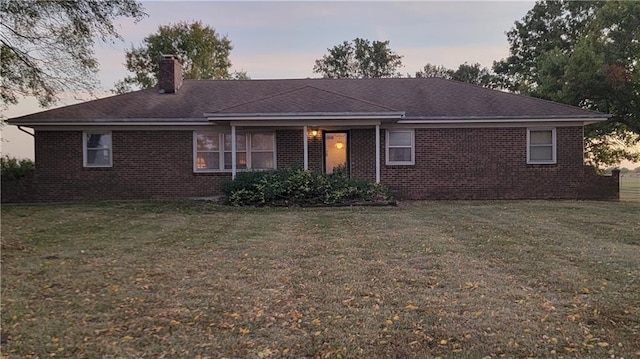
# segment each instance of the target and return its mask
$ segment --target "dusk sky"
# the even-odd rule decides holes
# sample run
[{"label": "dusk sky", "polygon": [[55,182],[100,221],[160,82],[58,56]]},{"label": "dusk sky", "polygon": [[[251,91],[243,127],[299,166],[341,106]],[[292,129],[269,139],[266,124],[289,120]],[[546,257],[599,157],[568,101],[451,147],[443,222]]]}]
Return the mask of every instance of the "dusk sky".
[{"label": "dusk sky", "polygon": [[[96,43],[95,49],[100,65],[99,79],[102,87],[99,97],[109,96],[114,83],[128,75],[124,66],[126,50],[141,44],[144,37],[157,31],[159,25],[173,24],[182,21],[202,21],[230,39],[233,46],[231,54],[232,70],[245,70],[252,79],[320,77],[312,72],[314,61],[327,53],[327,49],[343,42],[358,37],[371,40],[390,41],[390,48],[403,57],[403,73],[413,74],[427,63],[455,68],[463,62],[476,63],[490,67],[494,61],[508,56],[508,43],[505,33],[533,7],[533,1],[478,1],[346,2],[225,2],[207,1],[193,2],[155,1],[142,3],[149,16],[137,23],[126,19],[117,21],[118,28],[125,41],[114,44]],[[13,126],[4,126],[3,133],[2,153],[22,158],[33,158],[33,142],[31,137],[20,132]],[[4,115],[9,118],[40,111],[34,99],[24,99],[20,104],[9,108]],[[67,96],[57,106],[75,103],[73,96]]]}]

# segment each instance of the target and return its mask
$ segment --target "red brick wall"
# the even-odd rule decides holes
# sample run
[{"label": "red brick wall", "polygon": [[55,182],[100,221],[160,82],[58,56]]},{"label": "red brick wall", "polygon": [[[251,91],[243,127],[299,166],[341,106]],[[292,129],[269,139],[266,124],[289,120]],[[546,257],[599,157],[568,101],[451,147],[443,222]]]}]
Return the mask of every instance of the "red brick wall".
[{"label": "red brick wall", "polygon": [[303,145],[302,129],[298,130],[281,130],[276,132],[276,138],[277,164],[278,168],[297,167],[302,168],[304,163],[303,153],[304,143]]},{"label": "red brick wall", "polygon": [[[584,198],[617,199],[618,182],[610,177],[601,177],[584,167],[582,155],[582,127],[557,128],[557,165],[526,165],[526,128],[466,129],[416,129],[416,164],[412,166],[385,166],[384,151],[385,132],[381,130],[381,181],[392,189],[398,198],[429,199],[501,199]],[[34,185],[38,201],[61,201],[197,197],[221,195],[221,183],[231,178],[229,173],[193,174],[193,131],[112,131],[113,168],[83,168],[82,131],[36,131],[36,170]],[[350,131],[350,149],[351,173],[354,178],[375,180],[375,131],[371,129],[355,129]],[[301,130],[278,130],[277,135],[277,160],[279,168],[303,165],[303,142]],[[323,167],[322,133],[315,137],[309,137],[309,168],[321,171]]]},{"label": "red brick wall", "polygon": [[[303,137],[303,129],[297,130],[278,130],[276,134],[277,160],[278,168],[296,167],[303,168],[304,162],[304,157],[303,152],[304,148]],[[320,130],[315,137],[310,135],[308,137],[308,164],[310,170],[323,171],[323,155],[322,134]]]},{"label": "red brick wall", "polygon": [[162,198],[183,197],[196,197],[220,195],[222,182],[231,178],[230,174],[193,174],[193,131],[112,131],[113,155],[113,168],[83,168],[82,131],[36,131],[35,145],[36,167],[36,185],[39,201],[61,201]]},{"label": "red brick wall", "polygon": [[593,167],[585,166],[585,172],[579,196],[580,199],[614,200],[620,200],[620,171],[616,169],[613,170],[611,176],[604,176],[598,175]]},{"label": "red brick wall", "polygon": [[[350,164],[351,176],[354,178],[375,181],[375,168],[376,164],[375,159],[375,129],[355,129],[350,131]],[[381,136],[385,133],[381,130]],[[383,148],[381,148],[381,153],[383,152]]]},{"label": "red brick wall", "polygon": [[[526,128],[429,129],[415,129],[415,166],[384,166],[384,151],[382,156],[381,182],[389,186],[399,197],[422,199],[572,199],[579,198],[584,176],[582,127],[565,127],[557,129],[557,163],[552,165],[530,165],[526,163]],[[381,135],[382,141],[384,146],[385,137]]]}]

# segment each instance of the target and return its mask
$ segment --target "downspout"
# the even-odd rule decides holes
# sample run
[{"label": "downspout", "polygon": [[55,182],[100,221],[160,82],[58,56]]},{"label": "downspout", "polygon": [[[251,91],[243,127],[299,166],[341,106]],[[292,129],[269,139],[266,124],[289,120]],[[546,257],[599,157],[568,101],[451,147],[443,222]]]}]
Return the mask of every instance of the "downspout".
[{"label": "downspout", "polygon": [[21,127],[22,126],[17,126],[18,129],[23,132],[35,138],[35,134],[34,134],[30,132],[29,132]]},{"label": "downspout", "polygon": [[236,177],[236,173],[237,169],[236,164],[236,160],[237,156],[236,151],[237,151],[236,144],[236,126],[232,124],[231,128],[232,146],[232,179],[233,181]]},{"label": "downspout", "polygon": [[305,171],[308,170],[308,129],[307,125],[304,125],[303,128],[304,137],[303,138],[303,153],[304,151],[303,157],[304,161],[303,162],[303,167]]},{"label": "downspout", "polygon": [[381,171],[380,158],[381,155],[380,150],[380,125],[376,125],[375,131],[376,139],[375,153],[376,163],[375,162],[376,166],[375,170],[376,172],[376,177],[375,179],[378,184],[380,183],[380,169]]}]

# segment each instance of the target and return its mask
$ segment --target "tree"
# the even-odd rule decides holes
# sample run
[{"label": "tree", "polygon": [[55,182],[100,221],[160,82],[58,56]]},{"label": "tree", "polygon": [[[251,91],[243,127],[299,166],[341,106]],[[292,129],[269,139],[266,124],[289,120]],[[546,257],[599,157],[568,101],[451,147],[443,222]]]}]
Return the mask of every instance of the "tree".
[{"label": "tree", "polygon": [[443,66],[437,66],[429,63],[424,66],[422,70],[415,73],[416,77],[439,77],[478,85],[491,88],[495,88],[497,85],[497,80],[493,72],[489,69],[481,66],[479,63],[469,64],[465,62],[459,66],[456,70],[449,69]]},{"label": "tree", "polygon": [[510,56],[503,60],[494,63],[494,71],[501,77],[502,87],[514,92],[527,93],[531,86],[536,86],[538,73],[537,59],[543,54],[554,49],[567,54],[586,33],[588,25],[592,20],[594,11],[602,6],[602,2],[588,1],[543,1],[537,2],[521,21],[516,21],[514,27],[506,33],[510,48]]},{"label": "tree", "polygon": [[633,2],[609,2],[539,1],[508,34],[511,56],[494,64],[494,70],[500,77],[501,84],[510,90],[538,97],[611,114],[612,118],[606,122],[588,126],[585,132],[588,160],[595,165],[613,165],[623,159],[636,160],[640,157],[628,149],[640,140],[640,70],[638,62],[640,58],[640,4]]},{"label": "tree", "polygon": [[496,88],[496,83],[495,76],[491,71],[485,67],[481,67],[480,63],[475,63],[470,65],[466,62],[458,66],[457,70],[453,71],[451,75],[451,79],[463,82],[479,85],[485,87],[492,88]]},{"label": "tree", "polygon": [[117,32],[113,22],[117,17],[129,17],[139,20],[146,15],[140,3],[130,0],[103,1],[99,0],[69,1],[36,1],[2,0],[0,4],[0,57],[1,64],[0,77],[0,106],[5,107],[10,104],[16,104],[20,97],[35,96],[42,107],[47,107],[55,103],[60,93],[65,91],[76,92],[92,92],[97,86],[96,74],[99,64],[94,55],[93,45],[96,38],[105,42],[123,38]]},{"label": "tree", "polygon": [[389,48],[389,41],[375,41],[371,42],[365,39],[357,38],[351,42],[345,41],[341,44],[328,49],[329,54],[320,59],[316,60],[312,72],[322,74],[324,78],[372,78],[393,77],[400,76],[399,70],[402,66],[402,56],[397,54]]},{"label": "tree", "polygon": [[439,65],[435,65],[427,63],[423,68],[415,73],[415,77],[420,78],[425,77],[437,77],[451,79],[454,71],[444,66]]},{"label": "tree", "polygon": [[[120,93],[130,91],[132,87],[149,88],[157,85],[158,69],[158,59],[165,54],[175,54],[183,67],[183,74],[185,79],[229,79],[233,77],[229,72],[231,65],[229,57],[232,48],[231,41],[225,36],[220,36],[213,28],[204,25],[200,21],[192,23],[180,22],[174,25],[159,26],[158,32],[146,37],[140,47],[134,47],[126,53],[126,68],[134,74],[117,83],[114,91]],[[238,73],[239,78],[249,77],[244,73]]]}]

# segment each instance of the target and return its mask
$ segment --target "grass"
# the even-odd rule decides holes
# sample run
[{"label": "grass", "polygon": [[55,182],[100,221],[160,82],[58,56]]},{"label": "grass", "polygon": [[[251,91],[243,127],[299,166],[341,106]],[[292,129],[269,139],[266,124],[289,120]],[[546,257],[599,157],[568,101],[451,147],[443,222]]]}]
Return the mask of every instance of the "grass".
[{"label": "grass", "polygon": [[620,188],[620,199],[623,201],[629,201],[640,202],[640,176],[633,176],[626,174],[621,177]]},{"label": "grass", "polygon": [[594,357],[640,357],[640,204],[628,202],[523,201],[519,202],[414,202],[394,208],[237,209],[200,202],[154,202],[2,206],[2,331],[9,337],[1,352],[10,358],[38,357],[135,358],[147,357],[222,358],[371,358]]}]

